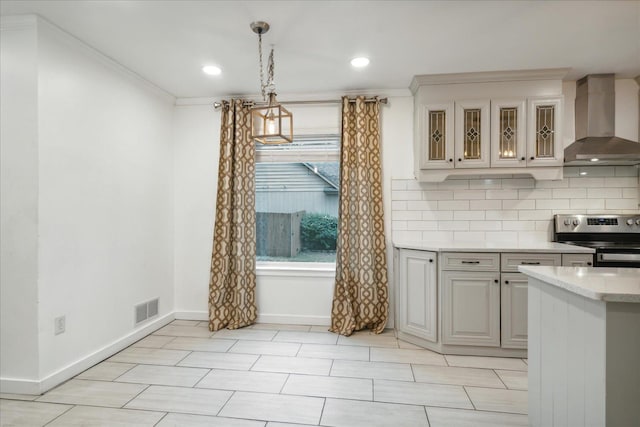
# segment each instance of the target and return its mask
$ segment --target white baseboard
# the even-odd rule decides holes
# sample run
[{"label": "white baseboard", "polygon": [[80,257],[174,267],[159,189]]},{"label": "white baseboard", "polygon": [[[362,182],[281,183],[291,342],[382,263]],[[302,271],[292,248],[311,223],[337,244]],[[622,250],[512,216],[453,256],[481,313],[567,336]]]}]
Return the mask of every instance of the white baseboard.
[{"label": "white baseboard", "polygon": [[182,320],[190,320],[207,321],[209,320],[209,316],[207,311],[175,311],[174,313],[175,319]]},{"label": "white baseboard", "polygon": [[330,317],[326,316],[293,315],[270,314],[259,313],[257,319],[257,323],[270,323],[285,324],[308,325],[313,325],[326,326],[330,325]]},{"label": "white baseboard", "polygon": [[[257,319],[257,323],[272,323],[285,324],[308,325],[316,325],[323,326],[330,325],[330,316],[324,316],[293,315],[283,314],[277,314],[259,313]],[[205,321],[209,320],[208,312],[202,311],[175,311],[175,319],[184,320],[196,320]]]},{"label": "white baseboard", "polygon": [[0,378],[0,389],[2,393],[9,393],[39,395],[77,375],[85,370],[106,359],[125,348],[174,320],[175,317],[173,311],[159,318],[92,353],[45,377],[39,380],[33,380],[14,378]]}]

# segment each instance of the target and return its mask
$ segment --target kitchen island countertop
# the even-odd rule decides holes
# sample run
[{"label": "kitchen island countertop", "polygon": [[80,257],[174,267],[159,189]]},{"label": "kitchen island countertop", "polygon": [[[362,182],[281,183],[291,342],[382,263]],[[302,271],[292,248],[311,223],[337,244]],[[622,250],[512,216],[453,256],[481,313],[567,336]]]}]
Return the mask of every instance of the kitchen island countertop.
[{"label": "kitchen island countertop", "polygon": [[590,299],[611,302],[625,302],[640,303],[640,269],[636,268],[592,267],[585,267],[517,266],[520,272],[544,282]]}]

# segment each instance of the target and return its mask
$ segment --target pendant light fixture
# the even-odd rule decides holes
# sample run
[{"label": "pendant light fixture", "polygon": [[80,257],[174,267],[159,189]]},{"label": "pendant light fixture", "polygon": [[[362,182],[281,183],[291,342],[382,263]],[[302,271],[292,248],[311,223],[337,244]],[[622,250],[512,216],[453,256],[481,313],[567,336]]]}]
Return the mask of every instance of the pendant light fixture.
[{"label": "pendant light fixture", "polygon": [[267,67],[267,78],[266,83],[264,80],[262,46],[262,35],[269,31],[270,27],[268,23],[261,21],[251,22],[250,26],[254,33],[258,34],[258,41],[261,91],[263,99],[267,104],[263,106],[257,106],[251,109],[251,118],[252,122],[251,133],[251,137],[260,143],[272,145],[279,144],[291,143],[293,139],[292,115],[289,111],[279,104],[276,98],[274,78],[274,51],[272,47],[269,55]]}]

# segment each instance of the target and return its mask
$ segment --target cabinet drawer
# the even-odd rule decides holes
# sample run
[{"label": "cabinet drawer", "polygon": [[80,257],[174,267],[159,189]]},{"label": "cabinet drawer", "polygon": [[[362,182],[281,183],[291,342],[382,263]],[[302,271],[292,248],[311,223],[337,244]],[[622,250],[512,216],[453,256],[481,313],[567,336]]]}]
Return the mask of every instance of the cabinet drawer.
[{"label": "cabinet drawer", "polygon": [[506,272],[517,272],[518,265],[547,266],[560,266],[562,262],[562,258],[561,254],[530,253],[503,253],[501,256],[501,271]]},{"label": "cabinet drawer", "polygon": [[584,267],[593,266],[593,254],[562,254],[562,266],[575,267]]},{"label": "cabinet drawer", "polygon": [[463,271],[467,270],[478,271],[499,271],[499,264],[500,258],[498,253],[479,253],[450,252],[442,254],[442,270],[452,270]]}]

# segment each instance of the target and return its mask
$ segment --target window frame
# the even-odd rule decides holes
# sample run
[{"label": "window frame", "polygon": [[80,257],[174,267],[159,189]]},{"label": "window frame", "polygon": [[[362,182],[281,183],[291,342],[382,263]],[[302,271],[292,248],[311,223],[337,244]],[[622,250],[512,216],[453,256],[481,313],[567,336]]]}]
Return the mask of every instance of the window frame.
[{"label": "window frame", "polygon": [[[272,146],[265,146],[261,151],[259,143],[256,143],[255,156],[255,163],[289,163],[340,162],[340,134],[330,134],[304,135],[294,136],[294,141],[299,140],[317,140],[329,138],[337,142],[336,147],[318,148],[292,148],[278,149]],[[260,261],[256,260],[256,271],[258,276],[298,276],[335,277],[336,262],[307,262],[285,261]]]}]

